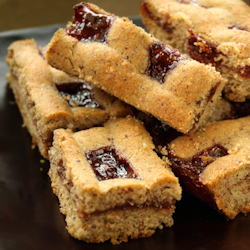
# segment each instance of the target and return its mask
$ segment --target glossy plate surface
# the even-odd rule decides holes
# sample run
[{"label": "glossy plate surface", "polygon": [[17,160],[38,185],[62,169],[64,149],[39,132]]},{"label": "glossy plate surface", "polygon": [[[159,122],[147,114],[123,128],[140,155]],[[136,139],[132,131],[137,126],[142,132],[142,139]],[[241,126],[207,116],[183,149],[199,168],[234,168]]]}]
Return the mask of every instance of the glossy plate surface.
[{"label": "glossy plate surface", "polygon": [[[59,211],[59,206],[57,198],[52,192],[48,175],[49,162],[43,160],[37,149],[32,149],[31,138],[26,129],[22,127],[22,119],[16,106],[12,92],[8,87],[6,77],[8,69],[5,63],[5,57],[7,53],[7,48],[14,40],[34,38],[40,47],[46,45],[50,40],[53,34],[60,25],[20,30],[0,33],[0,250],[30,250],[51,249],[55,250],[102,249],[128,249],[132,250],[159,249],[234,249],[249,249],[250,243],[250,215],[239,215],[234,221],[227,221],[212,209],[195,198],[184,192],[182,201],[177,203],[177,209],[174,217],[175,223],[173,227],[159,230],[150,238],[134,240],[114,246],[108,242],[101,244],[89,244],[74,239],[67,233],[63,216]],[[142,26],[140,19],[134,19],[135,23]]]}]

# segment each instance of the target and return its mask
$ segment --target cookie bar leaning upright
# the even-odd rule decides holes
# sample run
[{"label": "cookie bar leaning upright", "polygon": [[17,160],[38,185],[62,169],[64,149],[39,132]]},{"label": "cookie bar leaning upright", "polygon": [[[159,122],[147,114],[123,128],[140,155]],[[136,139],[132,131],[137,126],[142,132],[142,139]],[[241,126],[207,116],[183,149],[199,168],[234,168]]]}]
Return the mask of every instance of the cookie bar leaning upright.
[{"label": "cookie bar leaning upright", "polygon": [[247,99],[250,99],[250,21],[249,17],[250,13],[250,7],[244,2],[240,0],[144,0],[141,4],[141,14],[143,22],[149,31],[151,33],[159,39],[170,44],[178,49],[182,52],[201,62],[214,65],[221,73],[223,77],[228,79],[228,83],[225,88],[224,92],[227,98],[232,101],[243,102]]},{"label": "cookie bar leaning upright", "polygon": [[178,179],[174,175],[171,169],[154,151],[154,145],[150,136],[142,124],[134,118],[128,117],[109,121],[102,127],[97,127],[74,133],[61,129],[55,130],[53,145],[49,151],[50,167],[49,174],[51,178],[53,191],[58,197],[60,204],[61,211],[66,217],[67,229],[72,236],[78,239],[94,243],[99,243],[109,240],[114,244],[126,241],[130,238],[148,237],[152,235],[157,228],[162,228],[163,224],[168,227],[174,225],[172,216],[175,211],[175,202],[181,199],[181,189]]},{"label": "cookie bar leaning upright", "polygon": [[210,115],[211,110],[220,97],[224,83],[220,73],[216,72],[214,68],[200,63],[183,55],[173,48],[154,38],[143,29],[135,25],[126,18],[120,18],[110,14],[92,4],[81,3],[75,6],[75,16],[73,22],[65,29],[59,29],[54,35],[48,47],[46,58],[51,65],[72,75],[87,79],[88,81],[142,111],[150,114],[167,124],[182,132],[187,133],[202,126]]},{"label": "cookie bar leaning upright", "polygon": [[128,105],[116,98],[80,79],[71,77],[63,72],[55,69],[48,65],[43,56],[43,48],[39,48],[34,40],[27,40],[14,41],[9,47],[6,62],[9,67],[9,71],[7,78],[9,85],[13,91],[15,99],[23,119],[23,122],[32,137],[33,144],[37,145],[43,157],[48,158],[47,152],[52,143],[53,131],[58,128],[69,128],[73,130],[84,129],[103,124],[111,117],[125,116],[132,113],[132,108]]},{"label": "cookie bar leaning upright", "polygon": [[184,188],[212,206],[230,219],[234,219],[237,214],[250,212],[250,116],[242,118],[222,121],[205,127],[204,131],[200,131],[191,136],[181,136],[171,142],[167,150],[163,149],[162,152],[172,164],[172,168],[174,172],[179,178],[183,188]]}]

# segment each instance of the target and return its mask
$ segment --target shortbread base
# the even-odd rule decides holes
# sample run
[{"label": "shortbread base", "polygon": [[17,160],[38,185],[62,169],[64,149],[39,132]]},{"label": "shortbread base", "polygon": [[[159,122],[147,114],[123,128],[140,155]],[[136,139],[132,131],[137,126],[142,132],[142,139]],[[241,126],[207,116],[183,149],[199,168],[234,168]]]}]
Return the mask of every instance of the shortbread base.
[{"label": "shortbread base", "polygon": [[79,213],[72,198],[69,190],[62,182],[55,169],[52,165],[48,174],[51,176],[53,192],[58,196],[60,204],[60,211],[66,216],[65,218],[67,226],[66,227],[70,235],[75,238],[90,243],[101,243],[109,240],[113,244],[118,244],[122,242],[127,242],[129,238],[133,239],[149,237],[154,234],[157,228],[162,229],[164,225],[167,227],[171,227],[174,222],[172,216],[175,210],[175,205],[171,205],[168,209],[164,208],[150,207],[143,208],[131,207],[125,206],[127,207],[116,208],[105,211],[88,214]]}]

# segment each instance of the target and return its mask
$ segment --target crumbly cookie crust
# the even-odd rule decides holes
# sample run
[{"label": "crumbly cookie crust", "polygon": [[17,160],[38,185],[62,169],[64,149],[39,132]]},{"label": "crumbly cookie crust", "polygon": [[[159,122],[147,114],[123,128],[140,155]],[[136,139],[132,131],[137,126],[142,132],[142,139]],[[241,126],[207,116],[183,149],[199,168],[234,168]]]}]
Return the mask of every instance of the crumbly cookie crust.
[{"label": "crumbly cookie crust", "polygon": [[[177,176],[179,176],[183,187],[184,187],[195,195],[204,200],[221,212],[230,219],[234,219],[237,214],[250,212],[250,189],[249,182],[250,160],[250,116],[233,120],[227,120],[215,123],[206,127],[203,131],[199,131],[192,136],[181,136],[171,142],[167,150],[162,150],[162,154],[167,155],[172,162],[172,167]],[[195,156],[198,160],[191,161]],[[197,158],[196,157],[202,152],[204,153]],[[220,148],[222,148],[223,154],[220,153]]]},{"label": "crumbly cookie crust", "polygon": [[[177,179],[168,165],[161,160],[154,151],[154,145],[150,136],[142,124],[137,119],[130,117],[114,120],[110,120],[102,127],[98,127],[74,133],[63,129],[55,130],[53,145],[49,152],[49,157],[51,165],[49,172],[51,178],[53,191],[57,195],[60,202],[61,212],[66,215],[66,219],[68,231],[73,237],[90,242],[102,242],[108,240],[115,244],[123,241],[127,241],[129,237],[136,238],[149,236],[153,234],[156,228],[161,228],[162,224],[168,226],[172,226],[173,222],[172,215],[175,210],[175,202],[181,198],[181,188]],[[99,181],[97,176],[87,159],[86,152],[113,145],[121,157],[124,157],[131,165],[133,169],[137,174],[139,178],[112,178]]]},{"label": "crumbly cookie crust", "polygon": [[225,1],[215,0],[159,0],[144,0],[141,4],[141,15],[144,23],[149,31],[158,38],[166,42],[201,62],[209,63],[215,66],[228,81],[225,87],[224,92],[227,98],[232,101],[243,102],[247,99],[250,99],[250,40],[250,22],[248,17],[250,12],[250,8],[247,4],[240,0],[229,0]]}]

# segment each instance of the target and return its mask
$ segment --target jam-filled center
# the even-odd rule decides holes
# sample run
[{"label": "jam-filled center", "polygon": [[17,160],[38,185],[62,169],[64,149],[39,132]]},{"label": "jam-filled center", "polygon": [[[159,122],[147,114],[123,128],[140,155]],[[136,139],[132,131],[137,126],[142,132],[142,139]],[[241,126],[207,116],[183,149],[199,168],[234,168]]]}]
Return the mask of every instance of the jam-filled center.
[{"label": "jam-filled center", "polygon": [[218,56],[217,50],[217,46],[204,40],[204,39],[200,37],[191,30],[189,30],[190,35],[188,39],[188,50],[192,58],[202,63],[208,64],[212,64],[214,67],[216,64],[214,58]]},{"label": "jam-filled center", "polygon": [[[216,60],[220,54],[221,53],[217,51],[217,45],[209,42],[199,36],[191,30],[188,30],[190,34],[189,38],[188,39],[188,51],[191,57],[196,60],[202,63],[206,64],[210,64],[216,67],[220,66],[221,61]],[[250,65],[245,65],[247,66],[235,68],[231,67],[232,70],[234,71],[242,77],[250,78]],[[246,29],[237,25],[232,25],[227,28],[231,29],[238,30],[243,30],[247,31]]]},{"label": "jam-filled center", "polygon": [[97,178],[99,181],[117,178],[131,178],[140,179],[136,173],[135,173],[130,164],[130,163],[117,152],[114,146],[105,146],[107,147],[103,147],[96,150],[87,151],[85,154],[88,161],[92,167],[95,173]]},{"label": "jam-filled center", "polygon": [[75,11],[75,15],[71,26],[67,28],[67,34],[72,36],[76,38],[81,41],[91,41],[106,42],[107,37],[109,29],[115,17],[97,13],[95,11],[91,9],[89,5],[85,3],[80,3],[76,5],[75,5],[74,9]]},{"label": "jam-filled center", "polygon": [[178,175],[180,175],[184,178],[190,178],[196,181],[197,185],[199,182],[199,176],[206,167],[217,159],[217,158],[222,157],[228,154],[227,149],[222,146],[218,144],[214,145],[214,146],[204,150],[197,154],[192,157],[184,159],[177,157],[174,152],[170,150],[168,155],[169,159],[172,163],[174,168],[174,171],[178,171]]},{"label": "jam-filled center", "polygon": [[95,100],[92,89],[90,85],[84,82],[73,82],[75,83],[57,84],[56,86],[59,92],[64,99],[68,102],[71,107],[76,107],[80,106],[88,108],[102,108],[99,103]]},{"label": "jam-filled center", "polygon": [[216,208],[218,207],[215,203],[214,198],[211,194],[206,185],[202,183],[200,176],[206,167],[220,157],[222,157],[228,154],[226,148],[219,144],[215,144],[215,145],[200,152],[192,157],[188,158],[181,158],[176,155],[174,151],[168,149],[168,158],[171,162],[173,171],[179,179],[181,184],[184,189],[210,204],[210,205]]},{"label": "jam-filled center", "polygon": [[176,50],[171,47],[164,44],[160,42],[155,42],[150,45],[149,49],[150,57],[148,67],[146,70],[146,74],[151,77],[155,79],[161,83],[164,83],[165,77],[169,70],[175,67],[179,62],[183,60],[183,58],[180,52]]}]

